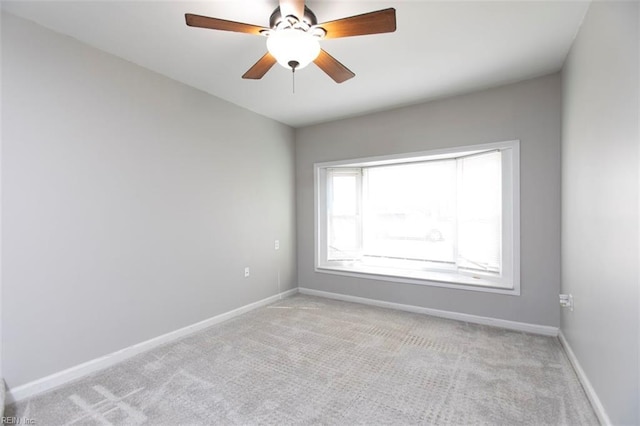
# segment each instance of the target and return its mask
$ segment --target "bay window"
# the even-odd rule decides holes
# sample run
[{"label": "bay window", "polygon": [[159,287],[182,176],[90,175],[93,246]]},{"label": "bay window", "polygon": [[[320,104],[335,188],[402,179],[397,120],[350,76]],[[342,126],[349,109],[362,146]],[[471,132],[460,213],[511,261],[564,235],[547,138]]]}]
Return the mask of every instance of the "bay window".
[{"label": "bay window", "polygon": [[385,280],[512,294],[519,294],[519,220],[518,216],[519,148],[518,140],[444,150],[316,164],[316,271]]}]

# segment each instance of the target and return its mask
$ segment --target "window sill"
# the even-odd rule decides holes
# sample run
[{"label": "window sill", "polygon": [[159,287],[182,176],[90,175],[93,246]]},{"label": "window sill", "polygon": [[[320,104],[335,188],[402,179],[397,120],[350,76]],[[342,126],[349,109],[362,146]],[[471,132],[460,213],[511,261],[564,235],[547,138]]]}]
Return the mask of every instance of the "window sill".
[{"label": "window sill", "polygon": [[344,266],[325,265],[314,268],[316,272],[361,278],[428,286],[449,288],[463,290],[512,295],[520,295],[519,288],[505,287],[495,282],[486,279],[445,272],[400,270],[370,266],[357,265],[357,267],[351,266]]}]

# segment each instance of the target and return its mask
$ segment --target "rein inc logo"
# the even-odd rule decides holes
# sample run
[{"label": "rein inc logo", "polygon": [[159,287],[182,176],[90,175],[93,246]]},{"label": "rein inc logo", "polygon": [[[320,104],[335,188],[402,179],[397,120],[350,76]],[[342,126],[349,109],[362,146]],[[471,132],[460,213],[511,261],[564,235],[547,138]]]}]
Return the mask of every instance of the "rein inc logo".
[{"label": "rein inc logo", "polygon": [[7,425],[36,425],[36,423],[35,419],[24,417],[15,417],[9,416],[11,417],[1,417],[2,423],[2,424]]}]

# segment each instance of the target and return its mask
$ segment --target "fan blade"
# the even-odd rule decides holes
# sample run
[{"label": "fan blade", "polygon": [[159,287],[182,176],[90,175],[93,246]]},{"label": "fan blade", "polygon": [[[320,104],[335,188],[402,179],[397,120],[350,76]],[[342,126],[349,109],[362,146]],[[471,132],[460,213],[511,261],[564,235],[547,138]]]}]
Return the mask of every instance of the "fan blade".
[{"label": "fan blade", "polygon": [[327,33],[325,37],[326,39],[365,35],[392,32],[396,31],[396,15],[394,7],[341,19],[320,24],[317,26],[324,29]]},{"label": "fan blade", "polygon": [[314,61],[315,64],[327,74],[337,83],[341,83],[355,76],[356,75],[341,63],[325,51],[321,49],[320,53]]},{"label": "fan blade", "polygon": [[279,3],[281,14],[284,19],[286,16],[293,15],[301,21],[304,15],[305,4],[304,0],[280,0]]},{"label": "fan blade", "polygon": [[187,26],[219,30],[228,31],[258,35],[261,35],[262,30],[263,31],[268,29],[254,25],[204,16],[186,13],[185,16]]},{"label": "fan blade", "polygon": [[273,65],[277,62],[274,56],[273,57],[268,51],[264,56],[255,63],[242,77],[244,79],[260,79],[270,70]]}]

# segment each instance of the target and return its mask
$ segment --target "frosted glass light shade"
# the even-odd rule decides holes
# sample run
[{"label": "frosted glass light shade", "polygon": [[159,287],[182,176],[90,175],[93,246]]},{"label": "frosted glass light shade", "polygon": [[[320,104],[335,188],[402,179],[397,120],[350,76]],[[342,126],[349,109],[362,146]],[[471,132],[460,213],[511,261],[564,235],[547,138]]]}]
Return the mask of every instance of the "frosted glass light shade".
[{"label": "frosted glass light shade", "polygon": [[304,31],[296,29],[284,29],[279,31],[274,31],[267,39],[267,46],[268,50],[276,59],[279,64],[286,68],[291,69],[289,62],[294,60],[300,64],[295,69],[301,69],[317,58],[320,51],[320,45],[317,39],[310,34]]}]

